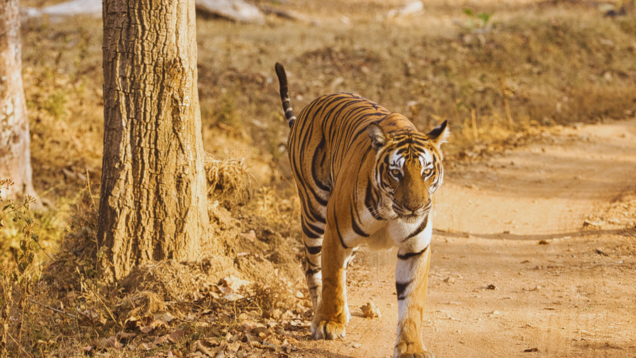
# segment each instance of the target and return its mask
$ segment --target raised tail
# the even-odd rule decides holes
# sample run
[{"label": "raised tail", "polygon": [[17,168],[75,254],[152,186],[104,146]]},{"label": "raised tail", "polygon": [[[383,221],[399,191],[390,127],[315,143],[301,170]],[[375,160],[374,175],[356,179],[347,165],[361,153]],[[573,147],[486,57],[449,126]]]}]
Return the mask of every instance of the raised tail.
[{"label": "raised tail", "polygon": [[275,70],[277,74],[279,80],[280,86],[280,93],[282,104],[286,119],[290,128],[292,127],[296,119],[296,117],[291,105],[291,102],[288,91],[288,86],[286,73],[283,65],[277,62],[275,65]]}]

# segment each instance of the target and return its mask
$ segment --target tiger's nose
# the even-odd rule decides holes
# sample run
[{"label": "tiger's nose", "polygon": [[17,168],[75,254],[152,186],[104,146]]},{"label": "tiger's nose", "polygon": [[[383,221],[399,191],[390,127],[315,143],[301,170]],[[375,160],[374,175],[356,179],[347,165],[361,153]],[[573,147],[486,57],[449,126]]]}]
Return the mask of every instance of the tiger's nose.
[{"label": "tiger's nose", "polygon": [[424,205],[422,204],[405,204],[405,208],[414,212],[419,209]]}]

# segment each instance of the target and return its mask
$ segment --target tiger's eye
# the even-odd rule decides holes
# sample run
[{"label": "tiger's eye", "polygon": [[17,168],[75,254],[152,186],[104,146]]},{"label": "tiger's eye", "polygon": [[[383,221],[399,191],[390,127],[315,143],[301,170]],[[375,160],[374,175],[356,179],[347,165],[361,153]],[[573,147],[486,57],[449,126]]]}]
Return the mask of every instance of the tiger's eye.
[{"label": "tiger's eye", "polygon": [[432,174],[433,170],[431,169],[425,169],[423,173],[424,173],[424,175],[428,177],[429,176]]},{"label": "tiger's eye", "polygon": [[390,171],[393,176],[399,178],[400,174],[401,174],[399,170],[395,169],[393,169]]}]

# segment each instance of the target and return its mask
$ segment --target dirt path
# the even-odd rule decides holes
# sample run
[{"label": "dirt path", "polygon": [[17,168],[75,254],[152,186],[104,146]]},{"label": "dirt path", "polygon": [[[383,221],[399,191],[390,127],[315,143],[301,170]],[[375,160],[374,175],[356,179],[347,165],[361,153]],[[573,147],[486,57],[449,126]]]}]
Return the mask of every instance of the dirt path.
[{"label": "dirt path", "polygon": [[[435,234],[427,309],[425,344],[439,357],[636,357],[636,230],[631,229],[636,221],[636,119],[569,130],[557,136],[545,136],[540,143],[502,154],[489,160],[452,169],[436,199]],[[333,342],[310,342],[302,354],[336,357],[391,357],[397,319],[397,310],[393,272],[395,252],[364,252],[349,274],[349,303],[354,316],[348,327],[346,340]],[[382,319],[363,319],[357,306],[372,300],[382,309]],[[488,284],[496,286],[495,290],[487,289]]]}]

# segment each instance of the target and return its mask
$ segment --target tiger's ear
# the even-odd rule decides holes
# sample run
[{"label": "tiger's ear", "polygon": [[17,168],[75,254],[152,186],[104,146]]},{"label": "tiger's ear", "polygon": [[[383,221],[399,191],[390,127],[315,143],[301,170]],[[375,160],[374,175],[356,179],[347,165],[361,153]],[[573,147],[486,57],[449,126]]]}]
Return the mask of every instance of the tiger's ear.
[{"label": "tiger's ear", "polygon": [[373,149],[377,151],[379,149],[383,147],[389,139],[387,135],[379,125],[375,123],[372,123],[367,126],[367,132],[371,140]]},{"label": "tiger's ear", "polygon": [[450,131],[447,125],[447,119],[444,122],[436,127],[430,132],[428,134],[429,141],[433,144],[439,149],[441,145],[447,141],[450,135]]}]

